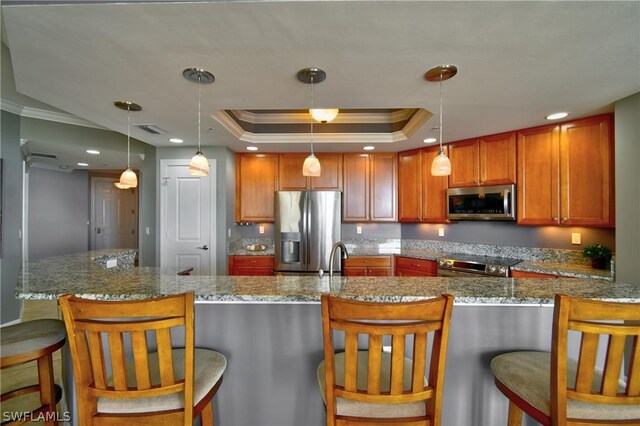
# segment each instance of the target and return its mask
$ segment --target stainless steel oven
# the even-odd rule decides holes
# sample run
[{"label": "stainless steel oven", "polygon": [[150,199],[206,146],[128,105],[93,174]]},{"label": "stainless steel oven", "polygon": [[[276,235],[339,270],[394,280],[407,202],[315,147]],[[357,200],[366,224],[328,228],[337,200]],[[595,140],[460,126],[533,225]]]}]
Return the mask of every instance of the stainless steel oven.
[{"label": "stainless steel oven", "polygon": [[461,254],[450,254],[438,259],[438,264],[437,275],[443,277],[476,277],[483,276],[506,277],[510,277],[510,267],[522,261],[517,259]]}]

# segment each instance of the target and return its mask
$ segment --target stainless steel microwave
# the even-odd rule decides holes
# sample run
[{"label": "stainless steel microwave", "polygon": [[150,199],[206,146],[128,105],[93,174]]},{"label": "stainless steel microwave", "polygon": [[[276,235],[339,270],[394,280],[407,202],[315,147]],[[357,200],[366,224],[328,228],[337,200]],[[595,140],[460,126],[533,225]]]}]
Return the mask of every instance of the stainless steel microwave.
[{"label": "stainless steel microwave", "polygon": [[449,188],[447,191],[448,203],[447,218],[451,220],[516,220],[515,185],[497,185],[495,186],[488,186],[457,188]]}]

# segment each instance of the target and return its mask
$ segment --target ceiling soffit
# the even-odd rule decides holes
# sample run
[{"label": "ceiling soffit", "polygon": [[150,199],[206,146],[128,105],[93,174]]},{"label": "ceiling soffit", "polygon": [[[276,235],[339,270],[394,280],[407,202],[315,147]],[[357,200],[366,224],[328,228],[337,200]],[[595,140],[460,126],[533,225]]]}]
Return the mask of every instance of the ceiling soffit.
[{"label": "ceiling soffit", "polygon": [[[365,109],[341,110],[336,119],[329,123],[314,123],[313,134],[313,141],[319,143],[391,143],[405,141],[429,120],[433,113],[421,108],[397,108],[393,109]],[[212,116],[241,141],[252,143],[307,143],[311,140],[310,127],[310,118],[308,110],[222,110]]]}]

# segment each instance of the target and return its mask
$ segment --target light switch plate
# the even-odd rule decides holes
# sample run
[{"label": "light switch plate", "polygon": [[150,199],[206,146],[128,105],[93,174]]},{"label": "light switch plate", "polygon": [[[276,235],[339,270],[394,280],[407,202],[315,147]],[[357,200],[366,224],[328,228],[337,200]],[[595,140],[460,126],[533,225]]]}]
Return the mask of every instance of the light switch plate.
[{"label": "light switch plate", "polygon": [[572,233],[571,236],[571,243],[575,245],[580,245],[581,243],[581,233]]},{"label": "light switch plate", "polygon": [[356,233],[358,234],[362,234],[362,227],[360,226],[356,226]]},{"label": "light switch plate", "polygon": [[150,228],[151,227],[147,226],[145,228],[145,233],[146,235],[150,235]]},{"label": "light switch plate", "polygon": [[264,234],[264,226],[259,226],[259,234]]},{"label": "light switch plate", "polygon": [[108,259],[106,263],[106,267],[109,268],[117,267],[117,259]]},{"label": "light switch plate", "polygon": [[444,237],[445,233],[444,235],[444,228],[440,227],[439,229],[438,227],[438,236],[440,237]]}]

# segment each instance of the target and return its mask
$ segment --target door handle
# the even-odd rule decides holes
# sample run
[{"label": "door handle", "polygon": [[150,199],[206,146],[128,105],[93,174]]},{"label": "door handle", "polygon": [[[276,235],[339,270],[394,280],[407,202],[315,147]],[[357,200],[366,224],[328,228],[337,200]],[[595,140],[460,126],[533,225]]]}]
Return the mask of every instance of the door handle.
[{"label": "door handle", "polygon": [[206,245],[204,245],[201,247],[197,247],[198,249],[205,250],[205,251],[209,249],[208,245],[204,244]]},{"label": "door handle", "polygon": [[99,234],[101,233],[101,227],[96,227],[96,233]]}]

